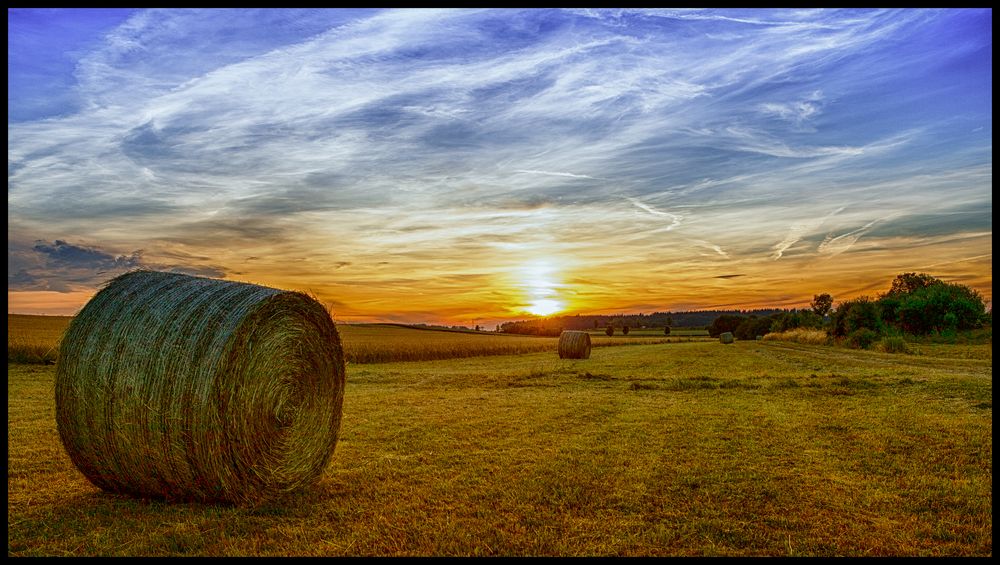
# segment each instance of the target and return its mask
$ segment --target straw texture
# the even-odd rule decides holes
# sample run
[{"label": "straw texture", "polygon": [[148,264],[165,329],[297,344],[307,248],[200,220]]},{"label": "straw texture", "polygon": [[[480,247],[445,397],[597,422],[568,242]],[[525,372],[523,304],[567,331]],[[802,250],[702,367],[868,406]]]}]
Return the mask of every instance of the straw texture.
[{"label": "straw texture", "polygon": [[325,308],[307,295],[254,285],[163,272],[135,271],[111,280],[71,322],[61,343],[56,380],[56,413],[59,435],[74,464],[92,483],[106,491],[173,500],[224,501],[249,505],[317,482],[331,458],[339,431],[345,379],[343,352],[337,331]]},{"label": "straw texture", "polygon": [[581,331],[562,331],[558,344],[559,358],[584,359],[589,358],[591,350],[591,341],[588,333]]},{"label": "straw texture", "polygon": [[720,335],[720,342],[724,344],[730,344],[734,343],[734,335],[730,332],[725,332]]}]

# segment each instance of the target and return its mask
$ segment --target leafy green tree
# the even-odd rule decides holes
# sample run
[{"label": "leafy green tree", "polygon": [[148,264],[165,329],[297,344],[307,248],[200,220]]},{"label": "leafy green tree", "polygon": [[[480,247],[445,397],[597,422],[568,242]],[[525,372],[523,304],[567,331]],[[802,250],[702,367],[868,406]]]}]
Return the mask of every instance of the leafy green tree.
[{"label": "leafy green tree", "polygon": [[909,294],[940,281],[936,278],[930,275],[923,273],[914,273],[903,273],[896,276],[892,283],[887,295],[892,296]]},{"label": "leafy green tree", "polygon": [[831,295],[827,293],[822,293],[824,294],[815,295],[813,300],[810,304],[812,310],[818,317],[822,318],[828,315],[832,308],[833,303],[833,299]]},{"label": "leafy green tree", "polygon": [[978,292],[964,285],[938,281],[932,284],[915,290],[901,297],[897,308],[898,322],[902,329],[909,333],[919,335],[972,329],[980,326],[985,321],[986,313],[985,302]]},{"label": "leafy green tree", "polygon": [[884,325],[878,303],[867,296],[862,296],[852,300],[841,302],[833,316],[833,333],[837,336],[846,336],[862,328],[867,328],[877,334],[883,333]]}]

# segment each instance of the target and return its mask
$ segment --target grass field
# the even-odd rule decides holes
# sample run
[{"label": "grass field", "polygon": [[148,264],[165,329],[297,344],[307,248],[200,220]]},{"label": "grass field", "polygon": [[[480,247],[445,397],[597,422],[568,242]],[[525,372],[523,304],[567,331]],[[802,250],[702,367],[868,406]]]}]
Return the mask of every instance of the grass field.
[{"label": "grass field", "polygon": [[54,429],[53,366],[8,364],[8,555],[46,555],[296,555],[629,555],[992,556],[992,362],[990,345],[933,345],[912,356],[778,342],[740,342],[724,346],[714,340],[595,349],[589,360],[560,360],[553,351],[506,356],[349,366],[340,442],[325,476],[314,489],[255,508],[165,503],[105,494],[89,484],[69,461]]},{"label": "grass field", "polygon": [[[403,361],[418,361],[490,355],[507,355],[556,350],[558,338],[509,335],[489,332],[464,332],[448,330],[421,329],[392,324],[339,324],[337,328],[341,336],[346,358],[349,363],[373,363]],[[23,363],[54,362],[58,356],[58,341],[72,318],[67,316],[40,316],[8,314],[8,361]],[[676,336],[662,336],[662,329],[658,335],[607,336],[594,334],[592,338],[594,347],[689,341],[692,337]],[[707,333],[695,331],[692,335],[700,336]]]},{"label": "grass field", "polygon": [[[614,337],[625,337],[634,338],[638,337],[649,338],[661,338],[666,337],[662,328],[632,328],[626,337],[622,332],[621,328],[615,328]],[[677,328],[672,330],[669,336],[674,338],[681,337],[709,337],[708,330],[702,329]],[[605,328],[585,330],[593,337],[607,337]]]},{"label": "grass field", "polygon": [[8,314],[8,362],[36,363],[56,360],[58,353],[58,344],[66,327],[72,318],[67,316],[41,316]]}]

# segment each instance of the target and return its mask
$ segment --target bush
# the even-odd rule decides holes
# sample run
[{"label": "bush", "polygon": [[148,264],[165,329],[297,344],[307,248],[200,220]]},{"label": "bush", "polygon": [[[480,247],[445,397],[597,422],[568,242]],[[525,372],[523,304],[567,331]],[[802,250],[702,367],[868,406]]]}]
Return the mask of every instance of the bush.
[{"label": "bush", "polygon": [[847,336],[847,345],[852,348],[859,349],[869,349],[878,337],[878,334],[874,331],[866,327],[862,327],[855,330]]},{"label": "bush", "polygon": [[628,325],[624,325],[626,326],[623,326],[622,331],[623,335],[628,335],[630,331],[630,329]]},{"label": "bush", "polygon": [[665,326],[664,329],[664,335],[665,335],[669,336],[671,332],[671,327],[669,326]]},{"label": "bush", "polygon": [[877,334],[882,333],[884,326],[881,316],[879,304],[866,296],[861,297],[841,303],[833,316],[833,333],[837,336],[847,336],[863,328],[868,329]]},{"label": "bush", "polygon": [[609,325],[606,329],[605,332],[607,336],[613,336],[614,334],[614,330],[613,326]]},{"label": "bush", "polygon": [[907,343],[902,337],[896,336],[888,336],[881,339],[874,349],[886,353],[911,353]]},{"label": "bush", "polygon": [[787,341],[806,344],[817,345],[826,345],[830,343],[830,339],[826,332],[821,330],[805,328],[798,328],[783,332],[774,332],[763,335],[762,340],[767,341]]}]

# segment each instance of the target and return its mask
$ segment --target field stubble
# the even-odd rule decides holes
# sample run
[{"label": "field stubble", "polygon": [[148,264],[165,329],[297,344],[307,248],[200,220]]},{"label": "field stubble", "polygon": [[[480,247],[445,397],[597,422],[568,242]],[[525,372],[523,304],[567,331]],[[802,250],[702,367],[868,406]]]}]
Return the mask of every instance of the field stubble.
[{"label": "field stubble", "polygon": [[256,508],[155,502],[105,494],[85,481],[62,450],[53,421],[52,366],[8,365],[8,555],[865,555],[992,555],[992,363],[987,353],[959,357],[895,355],[780,342],[693,342],[596,349],[589,360],[560,360],[553,352],[411,363],[370,364],[349,366],[341,438],[329,469],[315,488]]}]

